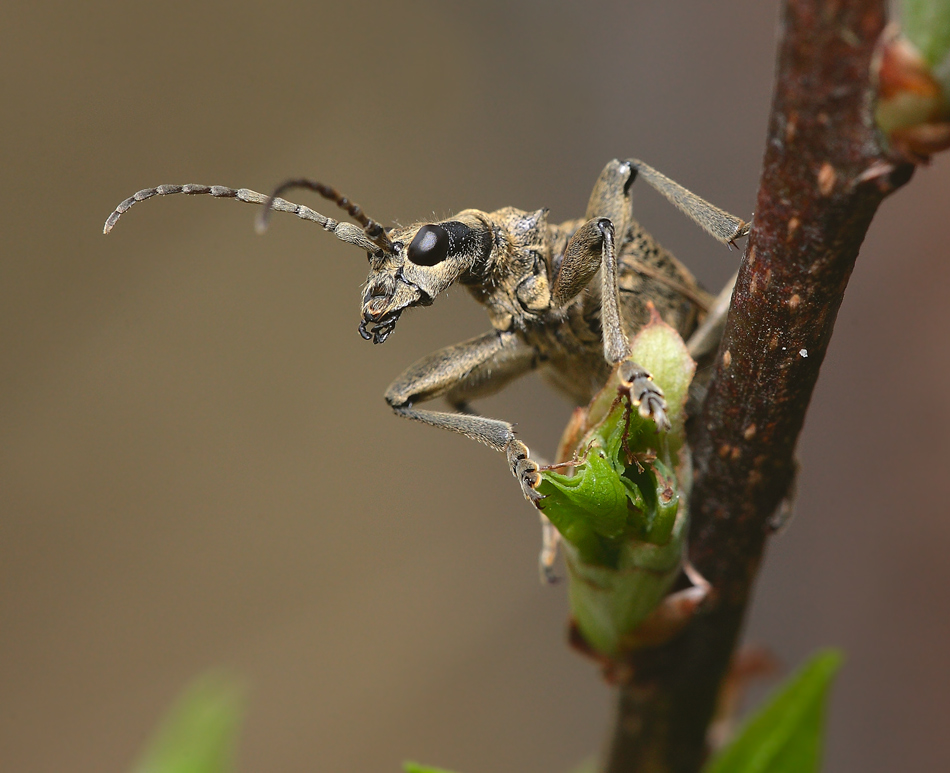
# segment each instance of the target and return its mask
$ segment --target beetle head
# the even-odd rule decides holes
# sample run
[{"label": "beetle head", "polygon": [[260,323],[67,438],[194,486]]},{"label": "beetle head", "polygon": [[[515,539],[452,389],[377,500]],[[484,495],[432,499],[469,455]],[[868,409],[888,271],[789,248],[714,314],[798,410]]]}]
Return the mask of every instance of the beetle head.
[{"label": "beetle head", "polygon": [[400,315],[408,307],[430,305],[436,295],[456,282],[476,281],[490,257],[492,249],[492,230],[484,214],[473,210],[467,210],[444,222],[419,224],[391,229],[387,234],[392,249],[368,253],[371,269],[363,290],[362,320],[359,327],[360,334],[367,340],[382,343],[390,335]]}]

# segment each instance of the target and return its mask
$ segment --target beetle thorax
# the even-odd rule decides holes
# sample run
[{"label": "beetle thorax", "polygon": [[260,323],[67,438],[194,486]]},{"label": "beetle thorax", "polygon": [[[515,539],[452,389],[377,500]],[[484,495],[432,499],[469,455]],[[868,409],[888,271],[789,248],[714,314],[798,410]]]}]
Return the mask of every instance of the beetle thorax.
[{"label": "beetle thorax", "polygon": [[547,219],[547,210],[528,212],[512,208],[505,208],[488,214],[488,218],[493,225],[493,246],[490,263],[484,276],[468,285],[474,297],[486,307],[493,327],[498,330],[521,329],[539,319],[551,307],[550,274],[551,241]]}]

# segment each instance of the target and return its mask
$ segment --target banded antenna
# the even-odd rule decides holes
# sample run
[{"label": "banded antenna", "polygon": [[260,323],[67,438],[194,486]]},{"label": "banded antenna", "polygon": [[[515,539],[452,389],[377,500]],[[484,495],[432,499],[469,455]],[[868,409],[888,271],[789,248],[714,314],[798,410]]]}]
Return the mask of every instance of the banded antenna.
[{"label": "banded antenna", "polygon": [[[178,194],[193,195],[210,195],[217,198],[228,198],[243,202],[266,206],[268,215],[271,209],[291,213],[302,219],[315,222],[344,242],[353,244],[370,253],[377,254],[381,251],[392,253],[392,245],[381,226],[363,213],[360,207],[335,190],[326,186],[321,187],[333,194],[327,197],[345,208],[363,227],[329,218],[306,206],[298,205],[277,196],[278,193],[289,187],[295,187],[299,181],[290,181],[281,186],[270,196],[245,188],[235,189],[224,186],[209,186],[198,184],[172,185],[167,184],[141,190],[119,204],[106,221],[103,228],[104,235],[110,233],[120,217],[136,203],[153,197]],[[258,220],[258,231],[266,229],[268,217],[264,217]]]},{"label": "banded antenna", "polygon": [[389,254],[393,254],[393,244],[389,239],[383,226],[365,214],[359,205],[334,188],[325,184],[305,178],[294,178],[281,183],[273,192],[258,217],[257,230],[262,233],[268,226],[271,211],[280,194],[294,188],[302,188],[314,191],[323,197],[335,203],[352,217],[362,226],[365,236],[383,252]]}]

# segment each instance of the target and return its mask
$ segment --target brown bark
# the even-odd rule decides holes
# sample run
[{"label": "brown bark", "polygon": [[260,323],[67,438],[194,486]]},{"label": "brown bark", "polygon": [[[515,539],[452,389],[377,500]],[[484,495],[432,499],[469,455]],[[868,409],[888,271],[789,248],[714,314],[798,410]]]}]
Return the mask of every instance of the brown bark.
[{"label": "brown bark", "polygon": [[868,226],[881,201],[910,178],[913,167],[888,156],[873,120],[874,87],[872,60],[887,18],[884,0],[786,0],[782,14],[775,91],[753,228],[740,272],[714,376],[693,441],[696,480],[692,497],[691,560],[715,588],[715,600],[678,639],[663,647],[638,652],[632,657],[633,679],[620,690],[618,720],[606,768],[609,773],[698,771],[706,755],[706,734],[721,683],[736,644],[769,529],[769,523],[795,475],[794,449],[850,274]]}]

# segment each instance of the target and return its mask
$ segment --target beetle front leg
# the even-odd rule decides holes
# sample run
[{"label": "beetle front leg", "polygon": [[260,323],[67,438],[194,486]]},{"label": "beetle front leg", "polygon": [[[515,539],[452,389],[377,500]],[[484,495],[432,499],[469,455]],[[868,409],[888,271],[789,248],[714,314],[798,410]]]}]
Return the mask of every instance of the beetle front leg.
[{"label": "beetle front leg", "polygon": [[397,415],[456,432],[486,445],[506,455],[511,472],[518,480],[526,499],[536,503],[541,497],[536,488],[540,480],[537,463],[530,459],[527,446],[515,437],[512,425],[504,421],[468,414],[423,410],[413,407],[414,403],[445,396],[455,405],[467,404],[469,400],[496,392],[509,382],[532,370],[537,365],[537,353],[513,334],[492,332],[438,351],[414,363],[395,380],[386,391],[385,398]]},{"label": "beetle front leg", "polygon": [[512,425],[507,422],[479,416],[424,410],[413,408],[410,404],[400,405],[389,402],[397,415],[427,424],[456,432],[506,454],[509,468],[514,477],[518,480],[525,498],[533,504],[543,498],[536,489],[540,482],[539,465],[529,458],[529,448],[515,437]]}]

